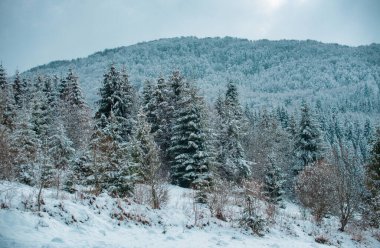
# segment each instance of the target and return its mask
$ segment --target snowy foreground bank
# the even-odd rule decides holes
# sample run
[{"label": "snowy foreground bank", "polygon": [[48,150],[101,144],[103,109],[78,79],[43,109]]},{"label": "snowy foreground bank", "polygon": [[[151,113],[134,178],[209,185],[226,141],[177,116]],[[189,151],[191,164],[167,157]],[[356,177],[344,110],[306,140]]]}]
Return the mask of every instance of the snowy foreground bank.
[{"label": "snowy foreground bank", "polygon": [[[43,196],[44,204],[41,212],[37,212],[33,205],[36,200],[37,189],[16,183],[0,182],[0,247],[293,247],[380,247],[380,243],[372,237],[372,232],[365,232],[353,227],[345,233],[337,232],[338,224],[335,218],[326,219],[320,228],[313,223],[311,216],[292,203],[285,203],[285,209],[280,209],[275,218],[275,223],[269,225],[264,237],[258,237],[241,228],[234,222],[225,222],[211,217],[206,205],[194,204],[192,191],[169,185],[169,202],[160,210],[153,210],[146,206],[111,198],[107,195],[103,194],[96,198],[89,196],[59,192],[58,198],[56,190],[44,190]],[[315,240],[321,237],[325,238],[329,244],[319,244]],[[234,214],[233,207],[230,215]]]}]

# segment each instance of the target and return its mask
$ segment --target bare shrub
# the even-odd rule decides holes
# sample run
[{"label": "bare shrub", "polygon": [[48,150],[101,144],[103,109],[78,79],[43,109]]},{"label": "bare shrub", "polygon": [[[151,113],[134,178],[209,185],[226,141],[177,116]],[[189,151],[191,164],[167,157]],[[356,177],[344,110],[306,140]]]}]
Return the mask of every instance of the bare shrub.
[{"label": "bare shrub", "polygon": [[14,170],[13,166],[14,162],[14,155],[15,155],[11,148],[10,143],[9,133],[8,130],[0,125],[0,179],[10,180],[14,179]]},{"label": "bare shrub", "polygon": [[301,203],[305,207],[310,208],[315,219],[319,224],[322,219],[327,213],[331,212],[333,207],[336,200],[334,192],[336,191],[335,178],[332,178],[335,172],[332,167],[332,166],[324,162],[320,161],[312,165],[306,167],[299,175],[295,187],[296,193]]},{"label": "bare shrub", "polygon": [[255,181],[243,181],[244,197],[245,201],[244,204],[244,208],[240,222],[240,226],[251,229],[252,232],[257,235],[262,236],[266,225],[266,222],[262,216],[262,204],[264,199],[263,192],[262,188],[264,188],[262,184]]},{"label": "bare shrub", "polygon": [[330,244],[330,242],[328,238],[324,235],[320,235],[316,237],[315,238],[315,242],[322,244]]},{"label": "bare shrub", "polygon": [[275,204],[269,203],[266,206],[265,211],[267,219],[267,222],[273,224],[277,223],[276,222],[277,210],[277,206]]},{"label": "bare shrub", "polygon": [[223,181],[219,181],[215,182],[210,193],[207,198],[207,204],[210,210],[212,216],[224,221],[226,221],[226,215],[225,211],[229,201],[230,183]]},{"label": "bare shrub", "polygon": [[143,204],[151,206],[153,208],[160,208],[164,206],[168,201],[169,197],[168,194],[168,190],[166,185],[162,184],[155,185],[154,191],[154,195],[152,192],[152,187],[148,185],[142,184],[136,184],[134,188],[134,194],[133,198],[135,202],[139,204]]}]

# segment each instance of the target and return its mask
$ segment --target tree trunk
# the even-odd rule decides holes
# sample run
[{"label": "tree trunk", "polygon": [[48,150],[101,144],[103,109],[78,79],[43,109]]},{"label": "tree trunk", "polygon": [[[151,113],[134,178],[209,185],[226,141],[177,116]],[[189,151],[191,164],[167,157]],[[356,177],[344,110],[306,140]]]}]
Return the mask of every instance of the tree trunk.
[{"label": "tree trunk", "polygon": [[152,198],[153,204],[153,209],[158,209],[159,207],[159,202],[158,202],[156,189],[154,184],[152,184],[151,187]]},{"label": "tree trunk", "polygon": [[41,182],[38,195],[37,200],[38,211],[40,211],[41,207],[41,198],[43,186],[43,182],[42,184]]}]

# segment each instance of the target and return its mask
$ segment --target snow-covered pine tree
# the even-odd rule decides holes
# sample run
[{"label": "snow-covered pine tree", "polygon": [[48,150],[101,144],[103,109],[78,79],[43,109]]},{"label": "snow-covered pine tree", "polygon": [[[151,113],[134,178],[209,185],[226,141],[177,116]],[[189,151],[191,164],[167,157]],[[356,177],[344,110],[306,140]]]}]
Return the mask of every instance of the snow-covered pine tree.
[{"label": "snow-covered pine tree", "polygon": [[14,98],[15,104],[18,109],[22,108],[22,107],[25,103],[26,99],[25,98],[25,94],[26,88],[25,90],[25,85],[22,80],[18,71],[16,71],[15,78],[13,84],[13,88]]},{"label": "snow-covered pine tree", "polygon": [[11,138],[12,149],[15,155],[15,167],[17,180],[25,184],[32,185],[36,185],[36,167],[37,157],[40,151],[41,147],[41,142],[38,138],[37,135],[33,129],[33,126],[30,121],[31,117],[30,112],[24,106],[18,114],[16,120],[16,126],[15,130],[12,134]]},{"label": "snow-covered pine tree", "polygon": [[308,105],[304,101],[301,108],[301,119],[299,129],[297,134],[295,138],[295,145],[294,149],[296,160],[295,164],[293,169],[295,174],[296,174],[306,166],[314,162],[322,159],[324,151],[323,141],[321,137],[321,132],[318,125],[313,117]]},{"label": "snow-covered pine tree", "polygon": [[58,193],[61,187],[65,179],[64,175],[67,171],[69,167],[70,161],[71,161],[75,151],[72,147],[73,143],[69,139],[66,134],[63,124],[57,121],[54,128],[53,135],[49,138],[48,147],[48,153],[55,172],[54,179],[55,177],[55,185]]},{"label": "snow-covered pine tree", "polygon": [[188,85],[183,84],[181,87],[176,88],[174,92],[178,92],[177,108],[174,113],[170,151],[171,157],[171,177],[172,183],[187,188],[192,187],[199,188],[208,186],[211,180],[210,167],[210,151],[207,145],[206,128],[204,125],[203,104],[201,98],[199,97],[196,89]]},{"label": "snow-covered pine tree", "polygon": [[227,89],[223,105],[219,102],[217,111],[219,114],[220,121],[219,136],[218,161],[221,166],[221,172],[228,180],[240,181],[251,174],[250,162],[246,160],[245,152],[242,146],[242,140],[245,130],[246,120],[244,119],[242,109],[239,102],[238,92],[236,86],[231,82],[227,84]]},{"label": "snow-covered pine tree", "polygon": [[51,135],[51,131],[52,125],[54,119],[53,115],[55,114],[54,107],[50,105],[49,94],[48,90],[46,88],[43,92],[42,87],[35,92],[34,91],[34,96],[32,102],[31,118],[31,122],[33,126],[33,131],[36,133],[37,137],[40,141],[46,140]]},{"label": "snow-covered pine tree", "polygon": [[375,135],[373,146],[371,152],[371,159],[366,168],[366,187],[369,193],[367,198],[367,202],[369,206],[368,213],[371,225],[375,227],[380,227],[380,128],[377,128]]},{"label": "snow-covered pine tree", "polygon": [[60,112],[63,123],[67,133],[67,137],[73,142],[73,147],[77,150],[83,150],[88,144],[90,137],[90,129],[91,124],[90,117],[90,110],[85,101],[78,81],[78,77],[74,74],[72,70],[69,70],[67,77],[61,81],[59,88],[60,96]]},{"label": "snow-covered pine tree", "polygon": [[13,90],[11,86],[12,85],[8,83],[6,76],[6,72],[4,68],[0,64],[0,124],[4,125],[7,129],[12,130],[13,130],[14,126],[15,110],[15,103],[14,99]]},{"label": "snow-covered pine tree", "polygon": [[5,87],[7,83],[7,79],[6,72],[1,63],[0,64],[0,90],[3,90]]},{"label": "snow-covered pine tree", "polygon": [[99,119],[103,115],[108,118],[112,115],[115,117],[115,121],[117,121],[121,128],[119,130],[122,141],[127,141],[131,133],[133,122],[133,118],[135,118],[136,110],[136,94],[132,86],[129,81],[128,76],[124,70],[121,72],[117,71],[113,64],[110,68],[109,72],[104,75],[102,86],[99,92],[101,98],[98,102],[99,107],[97,113],[96,111],[95,119]]},{"label": "snow-covered pine tree", "polygon": [[160,175],[161,163],[159,155],[159,149],[156,143],[155,143],[153,134],[151,132],[151,125],[148,123],[147,118],[143,110],[144,109],[139,109],[136,127],[134,131],[134,135],[132,143],[132,155],[132,161],[137,164],[138,171],[142,182],[150,186],[151,193],[151,197],[152,207],[156,209],[160,207],[158,196],[158,189],[159,185],[162,175]]},{"label": "snow-covered pine tree", "polygon": [[284,177],[284,173],[283,175],[282,170],[277,164],[276,157],[274,153],[273,153],[268,156],[268,164],[265,171],[264,184],[263,188],[264,192],[264,194],[269,202],[274,204],[278,204],[284,199],[282,199],[284,192],[283,188],[285,182]]},{"label": "snow-covered pine tree", "polygon": [[144,84],[142,94],[142,105],[144,113],[146,114],[147,120],[150,123],[156,123],[155,112],[157,108],[154,103],[154,94],[156,85],[154,85],[151,81],[147,80]]},{"label": "snow-covered pine tree", "polygon": [[171,85],[161,77],[158,81],[153,93],[152,105],[153,109],[148,114],[149,117],[148,120],[152,126],[151,130],[154,134],[155,140],[160,149],[160,157],[162,162],[163,168],[168,173],[170,169],[170,159],[168,150],[170,146],[171,132],[171,127],[173,116],[174,106],[172,103],[172,97],[173,95]]}]

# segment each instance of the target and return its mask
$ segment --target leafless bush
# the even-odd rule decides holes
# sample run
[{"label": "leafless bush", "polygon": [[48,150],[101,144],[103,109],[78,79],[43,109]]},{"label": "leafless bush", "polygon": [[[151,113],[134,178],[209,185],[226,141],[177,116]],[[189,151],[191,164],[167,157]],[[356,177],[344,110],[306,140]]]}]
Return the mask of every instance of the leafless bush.
[{"label": "leafless bush", "polygon": [[225,211],[229,201],[230,189],[231,184],[223,181],[217,181],[213,186],[212,190],[208,196],[207,199],[207,204],[210,210],[212,216],[224,221],[226,221],[226,215]]},{"label": "leafless bush", "polygon": [[333,207],[336,200],[334,192],[336,190],[335,179],[333,176],[335,172],[329,164],[322,162],[317,162],[317,163],[306,167],[299,175],[297,181],[295,188],[296,192],[301,203],[304,206],[311,209],[313,215],[318,223],[320,223],[322,219],[327,213],[331,212]]},{"label": "leafless bush", "polygon": [[315,238],[315,242],[322,244],[330,244],[330,242],[328,238],[324,235],[320,235],[316,237]]},{"label": "leafless bush", "polygon": [[134,201],[140,204],[144,204],[149,205],[153,208],[160,208],[164,206],[168,201],[169,197],[168,194],[168,190],[166,185],[162,184],[155,185],[155,189],[152,193],[152,189],[149,185],[141,184],[136,184],[134,190],[134,198],[133,196]]},{"label": "leafless bush", "polygon": [[277,210],[277,206],[274,204],[268,203],[266,206],[265,211],[267,219],[267,222],[272,224],[276,223]]},{"label": "leafless bush", "polygon": [[14,170],[13,166],[14,162],[14,153],[11,148],[10,143],[9,137],[8,130],[0,125],[0,179],[10,180],[14,179]]},{"label": "leafless bush", "polygon": [[240,224],[242,227],[251,229],[253,233],[257,235],[262,236],[266,225],[266,222],[262,216],[262,209],[264,197],[262,188],[264,188],[262,184],[255,181],[243,181],[244,197],[245,201],[244,206],[244,210],[241,217]]}]

